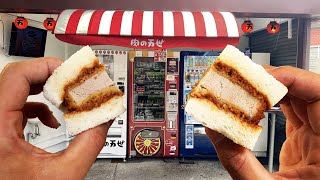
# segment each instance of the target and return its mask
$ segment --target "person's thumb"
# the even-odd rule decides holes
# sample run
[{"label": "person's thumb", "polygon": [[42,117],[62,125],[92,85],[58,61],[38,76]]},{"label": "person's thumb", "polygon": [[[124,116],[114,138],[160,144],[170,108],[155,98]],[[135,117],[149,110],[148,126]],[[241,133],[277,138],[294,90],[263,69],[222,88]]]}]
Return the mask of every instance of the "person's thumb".
[{"label": "person's thumb", "polygon": [[64,165],[66,167],[72,172],[77,174],[80,177],[84,177],[89,170],[92,165],[95,161],[97,157],[104,145],[106,141],[107,132],[113,121],[110,121],[106,123],[78,134],[65,151],[61,154]]},{"label": "person's thumb", "polygon": [[205,128],[206,133],[212,142],[215,148],[220,161],[224,167],[226,169],[233,179],[272,179],[271,175],[262,165],[257,159],[251,151],[235,143],[229,139],[218,133],[208,128]]}]

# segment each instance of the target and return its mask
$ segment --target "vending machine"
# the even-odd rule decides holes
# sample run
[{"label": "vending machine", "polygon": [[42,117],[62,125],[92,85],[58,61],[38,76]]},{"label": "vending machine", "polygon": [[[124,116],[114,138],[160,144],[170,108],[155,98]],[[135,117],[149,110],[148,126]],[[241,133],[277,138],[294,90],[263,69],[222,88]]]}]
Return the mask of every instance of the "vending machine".
[{"label": "vending machine", "polygon": [[[103,50],[99,49],[94,51],[96,55],[102,63],[106,65],[106,70],[109,76],[116,84],[119,88],[124,93],[123,100],[124,105],[127,109],[127,104],[128,90],[127,85],[128,57],[127,51]],[[97,158],[121,158],[125,159],[127,154],[127,111],[115,119],[111,127],[109,128],[105,144],[103,148]]]},{"label": "vending machine", "polygon": [[[207,68],[212,64],[219,55],[220,52],[211,51],[209,52],[202,52],[182,51],[180,54],[181,63],[180,64],[180,86],[182,90],[180,92],[179,101],[181,102],[180,111],[180,138],[179,153],[180,157],[185,158],[216,158],[217,155],[213,146],[210,140],[206,135],[204,126],[196,121],[188,114],[184,110],[184,106],[187,100],[189,93],[196,82],[201,79],[202,75]],[[260,121],[259,125],[263,127],[263,130],[259,137],[258,141],[253,149],[253,153],[258,157],[266,157],[267,153],[268,119],[268,115],[269,114],[265,113],[265,118]],[[252,53],[252,60],[259,64],[270,64],[270,54],[262,53]],[[211,118],[214,120],[214,117]]]},{"label": "vending machine", "polygon": [[134,157],[178,157],[179,115],[178,99],[179,97],[179,53],[175,52],[168,52],[164,51],[160,52],[152,51],[131,51],[129,55],[130,65],[130,74],[129,87],[130,91],[129,98],[129,127],[128,146],[129,158]]},{"label": "vending machine", "polygon": [[184,110],[184,106],[187,100],[189,93],[196,82],[201,79],[202,75],[206,69],[210,66],[219,55],[219,52],[210,51],[206,52],[182,51],[180,54],[181,63],[180,64],[180,86],[181,88],[179,101],[181,102],[180,111],[180,142],[179,151],[180,157],[187,158],[213,158],[217,157],[217,155],[212,144],[210,140],[206,135],[204,127],[200,123],[196,121],[188,114]]}]

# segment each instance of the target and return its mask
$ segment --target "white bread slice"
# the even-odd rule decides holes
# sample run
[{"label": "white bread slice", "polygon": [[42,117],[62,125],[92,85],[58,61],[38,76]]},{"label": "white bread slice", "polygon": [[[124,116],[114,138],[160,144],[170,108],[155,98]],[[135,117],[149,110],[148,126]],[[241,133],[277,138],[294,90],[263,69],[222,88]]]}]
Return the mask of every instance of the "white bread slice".
[{"label": "white bread slice", "polygon": [[62,63],[53,73],[47,80],[43,90],[44,97],[50,101],[51,103],[57,107],[59,107],[63,101],[64,89],[65,85],[76,78],[79,74],[82,69],[86,67],[90,67],[93,66],[95,59],[97,58],[92,50],[89,46],[85,46],[78,51],[74,54],[67,60]]},{"label": "white bread slice", "polygon": [[233,141],[233,142],[251,150],[253,149],[256,142],[263,128],[259,126],[252,126],[240,120],[236,116],[229,112],[220,109],[212,102],[205,99],[194,98],[190,97],[185,107],[185,111],[189,114],[199,122],[205,126],[218,132],[222,134]]},{"label": "white bread slice", "polygon": [[266,95],[272,107],[277,103],[287,94],[288,90],[283,84],[278,81],[271,75],[267,73],[267,72],[262,66],[255,63],[247,56],[245,56],[243,52],[239,51],[235,46],[227,45],[225,49],[222,52],[219,57],[214,63],[222,62],[236,70],[240,75],[250,82],[250,84],[263,94]]},{"label": "white bread slice", "polygon": [[90,111],[86,111],[77,113],[68,113],[63,116],[65,120],[68,133],[72,136],[80,133],[88,129],[95,127],[108,121],[114,119],[126,111],[125,107],[123,105],[123,98],[119,96],[116,96],[105,103],[101,104],[101,106]]}]

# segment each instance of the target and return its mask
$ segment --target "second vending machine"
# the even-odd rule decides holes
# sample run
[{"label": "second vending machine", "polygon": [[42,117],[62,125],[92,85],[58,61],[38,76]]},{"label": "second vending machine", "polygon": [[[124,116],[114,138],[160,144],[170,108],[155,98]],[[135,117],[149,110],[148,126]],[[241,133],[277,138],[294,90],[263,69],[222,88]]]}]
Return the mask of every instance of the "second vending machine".
[{"label": "second vending machine", "polygon": [[[127,95],[128,90],[127,85],[127,72],[128,66],[127,68],[128,56],[127,51],[123,51],[109,50],[99,49],[94,51],[96,55],[99,59],[101,63],[103,63],[106,67],[106,71],[110,77],[124,94],[123,99],[124,106],[127,108],[127,101],[128,93]],[[100,153],[99,152],[98,158],[121,158],[125,159],[127,155],[127,112],[125,112],[115,119],[111,127],[109,128],[106,141],[104,146]]]},{"label": "second vending machine", "polygon": [[155,55],[155,51],[131,51],[129,55],[130,63],[130,69],[129,86],[130,90],[129,95],[129,136],[128,151],[129,157],[177,157],[178,153],[179,117],[178,113],[179,85],[179,53],[173,52],[161,52],[165,54],[164,58],[159,58],[158,53]]},{"label": "second vending machine", "polygon": [[189,93],[195,84],[201,79],[203,74],[206,70],[215,60],[219,56],[219,52],[212,51],[204,52],[186,51],[182,51],[180,56],[181,60],[181,65],[180,69],[181,73],[180,84],[182,91],[180,91],[180,101],[182,105],[180,113],[180,148],[180,157],[185,158],[213,158],[218,157],[211,142],[207,135],[206,135],[204,126],[191,117],[191,116],[184,111],[184,106],[187,101]]}]

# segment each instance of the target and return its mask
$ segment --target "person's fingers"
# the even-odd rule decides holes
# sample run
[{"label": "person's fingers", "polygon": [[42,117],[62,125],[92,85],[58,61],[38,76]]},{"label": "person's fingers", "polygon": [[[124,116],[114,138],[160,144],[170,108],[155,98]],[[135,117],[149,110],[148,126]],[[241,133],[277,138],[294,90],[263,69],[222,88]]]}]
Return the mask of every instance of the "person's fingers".
[{"label": "person's fingers", "polygon": [[[286,124],[286,132],[287,136],[289,136],[293,130],[301,126],[302,124],[302,120],[301,122],[300,117],[297,116],[292,105],[291,104],[291,99],[294,99],[295,97],[288,95],[287,94],[284,98],[279,101],[279,103],[284,114],[289,120]],[[274,69],[278,68],[278,67],[267,65],[263,65],[263,66],[268,72],[272,74],[272,69]],[[294,109],[297,109],[298,112],[300,110],[297,108],[301,107],[299,105]],[[304,109],[306,109],[306,105],[305,104]]]},{"label": "person's fingers", "polygon": [[312,103],[308,105],[307,109],[309,120],[311,127],[316,134],[319,135],[320,135],[320,109],[319,111],[320,107],[320,101],[318,101],[313,103]]},{"label": "person's fingers", "polygon": [[[280,103],[280,106],[283,112],[287,119],[286,126],[286,132],[287,138],[291,133],[292,131],[298,128],[303,124],[302,120],[298,117],[291,103],[291,101],[290,99],[286,101],[282,101],[284,102]],[[306,109],[305,106],[304,108]]]},{"label": "person's fingers", "polygon": [[307,109],[308,104],[307,102],[294,97],[290,98],[290,103],[292,107],[294,112],[300,120],[306,124],[309,124]]},{"label": "person's fingers", "polygon": [[31,60],[14,63],[9,64],[5,67],[0,76],[0,95],[1,93],[0,109],[6,111],[10,111],[19,110],[23,107],[28,95],[30,91],[30,86],[33,85],[44,83],[47,79],[52,73],[62,62],[61,60],[54,58],[39,58],[37,59]]},{"label": "person's fingers", "polygon": [[251,151],[241,146],[236,144],[232,141],[218,133],[208,128],[205,128],[206,133],[211,140],[215,148],[219,158],[222,164],[229,173],[233,179],[261,179],[262,176],[265,179],[271,179],[271,175],[262,165],[257,159]]},{"label": "person's fingers", "polygon": [[23,114],[21,110],[25,104],[25,103],[30,92],[30,87],[31,85],[44,83],[46,80],[52,73],[62,62],[61,60],[54,58],[40,58],[37,59],[8,64],[2,71],[0,75],[0,95],[1,99],[0,104],[0,113],[2,120],[0,125],[0,129],[1,133],[12,136],[22,137]]},{"label": "person's fingers", "polygon": [[296,68],[292,67],[281,67],[277,68],[274,68],[267,71],[272,75],[278,80],[288,87],[289,95],[296,97],[309,103],[307,107],[309,122],[313,130],[316,134],[320,134],[320,110],[319,112],[320,106],[320,75],[311,72]]},{"label": "person's fingers", "polygon": [[314,102],[320,100],[320,75],[311,72],[296,68],[288,66],[285,66],[281,67],[273,68],[266,70],[279,81],[287,87],[288,87],[289,94],[302,100],[304,100],[307,102]]},{"label": "person's fingers", "polygon": [[316,165],[308,165],[306,166],[297,168],[290,170],[275,173],[276,176],[283,179],[320,179],[320,173],[319,175],[320,169],[320,167]]},{"label": "person's fingers", "polygon": [[76,136],[76,137],[62,154],[61,159],[66,167],[71,167],[70,171],[75,171],[81,175],[80,177],[84,177],[89,170],[104,145],[106,140],[107,132],[113,121],[109,121],[109,122],[83,132]]},{"label": "person's fingers", "polygon": [[270,69],[277,68],[274,66],[269,65],[265,64],[261,66],[263,67],[263,68],[267,70]]},{"label": "person's fingers", "polygon": [[53,111],[50,111],[49,107],[43,103],[37,102],[27,102],[24,106],[22,110],[23,113],[26,118],[39,118],[40,121],[45,125],[52,128],[57,128],[61,125],[60,124],[54,116],[52,112]]}]

